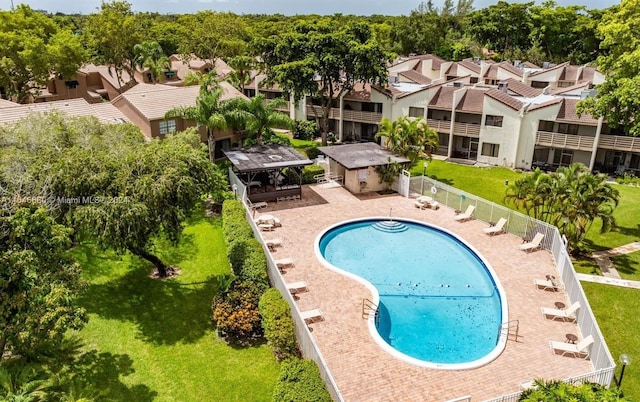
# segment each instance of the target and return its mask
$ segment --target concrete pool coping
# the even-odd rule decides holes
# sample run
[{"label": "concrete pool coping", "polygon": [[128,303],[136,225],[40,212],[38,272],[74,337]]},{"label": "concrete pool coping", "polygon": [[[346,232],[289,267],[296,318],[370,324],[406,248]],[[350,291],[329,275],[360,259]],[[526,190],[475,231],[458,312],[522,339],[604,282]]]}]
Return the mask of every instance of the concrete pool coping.
[{"label": "concrete pool coping", "polygon": [[[414,207],[413,200],[394,195],[371,194],[355,196],[341,187],[315,185],[303,187],[301,200],[270,204],[264,211],[281,218],[282,227],[263,234],[266,239],[279,237],[284,245],[273,252],[275,258],[293,258],[296,266],[282,274],[287,283],[305,280],[309,292],[296,294],[300,311],[316,308],[322,309],[325,320],[311,325],[312,333],[343,397],[348,401],[423,400],[444,401],[469,394],[474,400],[483,400],[518,391],[521,384],[536,378],[561,379],[590,372],[594,369],[589,361],[553,355],[549,347],[549,340],[564,340],[567,333],[580,334],[576,324],[545,320],[539,307],[552,306],[558,301],[568,303],[565,292],[547,292],[536,289],[532,280],[550,274],[558,275],[551,254],[545,251],[525,253],[517,249],[522,239],[511,235],[488,236],[481,230],[488,225],[481,221],[458,222],[453,219],[454,211],[444,206],[437,210],[422,210]],[[492,362],[480,368],[460,371],[445,371],[418,367],[395,358],[377,345],[369,333],[368,321],[362,318],[362,300],[373,296],[366,286],[342,275],[324,268],[314,255],[313,246],[316,237],[322,230],[341,221],[379,215],[388,217],[390,209],[395,216],[432,223],[456,234],[472,245],[490,262],[506,292],[510,320],[519,320],[519,338],[517,342],[509,340],[502,354]]]}]

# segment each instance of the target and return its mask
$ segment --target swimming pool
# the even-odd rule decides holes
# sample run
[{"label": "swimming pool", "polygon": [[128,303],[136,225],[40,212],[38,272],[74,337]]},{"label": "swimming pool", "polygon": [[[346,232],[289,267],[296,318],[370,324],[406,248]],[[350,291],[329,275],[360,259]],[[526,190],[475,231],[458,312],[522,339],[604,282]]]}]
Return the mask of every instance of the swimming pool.
[{"label": "swimming pool", "polygon": [[325,230],[316,240],[316,255],[326,266],[351,277],[367,285],[374,295],[374,303],[378,306],[377,315],[369,319],[369,328],[375,340],[388,352],[404,360],[425,367],[447,369],[464,369],[478,367],[496,358],[504,348],[506,337],[500,329],[508,314],[504,293],[496,276],[487,262],[468,244],[447,230],[420,222],[406,219],[368,218],[340,223]]}]

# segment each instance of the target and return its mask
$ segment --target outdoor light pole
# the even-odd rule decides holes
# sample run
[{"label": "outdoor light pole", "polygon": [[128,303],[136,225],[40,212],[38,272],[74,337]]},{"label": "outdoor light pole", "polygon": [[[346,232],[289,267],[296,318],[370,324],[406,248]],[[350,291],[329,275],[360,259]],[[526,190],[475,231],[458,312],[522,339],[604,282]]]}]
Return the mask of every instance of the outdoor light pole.
[{"label": "outdoor light pole", "polygon": [[618,388],[620,388],[623,378],[624,373],[626,366],[630,364],[631,363],[631,359],[629,355],[625,354],[621,354],[619,357],[619,360],[622,365],[620,376],[618,383]]},{"label": "outdoor light pole", "polygon": [[237,199],[237,184],[234,184],[233,183],[232,188],[234,195],[234,199]]}]

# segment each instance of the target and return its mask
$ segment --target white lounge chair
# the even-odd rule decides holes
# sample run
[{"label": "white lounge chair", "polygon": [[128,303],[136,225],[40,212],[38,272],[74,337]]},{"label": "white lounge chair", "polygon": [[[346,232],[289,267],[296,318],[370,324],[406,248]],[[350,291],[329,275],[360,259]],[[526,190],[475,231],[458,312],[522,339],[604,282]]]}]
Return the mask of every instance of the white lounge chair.
[{"label": "white lounge chair", "polygon": [[475,209],[475,205],[469,205],[464,213],[458,214],[454,216],[454,220],[461,222],[463,222],[472,219],[473,217],[472,215]]},{"label": "white lounge chair", "polygon": [[286,284],[287,291],[288,290],[289,290],[291,294],[296,294],[304,291],[308,291],[307,284],[305,281],[296,281],[298,282],[294,282]]},{"label": "white lounge chair", "polygon": [[563,356],[572,355],[570,356],[577,357],[581,356],[586,360],[589,356],[589,347],[594,341],[593,337],[589,335],[582,340],[576,344],[569,343],[556,341],[550,341],[550,345],[553,353],[559,352]]},{"label": "white lounge chair", "polygon": [[539,249],[541,246],[541,242],[544,237],[544,234],[538,232],[531,241],[523,244],[519,246],[520,250],[527,251],[525,252],[530,252]]},{"label": "white lounge chair", "polygon": [[557,282],[549,280],[538,279],[534,279],[534,283],[536,287],[541,289],[544,290],[558,291],[561,287],[560,286]]},{"label": "white lounge chair", "polygon": [[274,227],[274,225],[269,223],[261,223],[263,224],[258,224],[258,227],[263,231],[272,231]]},{"label": "white lounge chair", "polygon": [[293,259],[289,258],[283,258],[285,259],[280,259],[275,261],[276,265],[279,269],[290,268],[294,266],[294,262]]},{"label": "white lounge chair", "polygon": [[565,309],[559,309],[542,307],[541,309],[543,316],[552,320],[571,321],[575,321],[576,317],[575,314],[580,307],[580,303],[576,301],[572,305]]},{"label": "white lounge chair", "polygon": [[247,203],[250,209],[255,210],[264,208],[268,207],[268,203],[263,201],[254,203],[247,199]]},{"label": "white lounge chair", "polygon": [[324,319],[322,313],[320,309],[311,309],[313,310],[308,310],[300,313],[301,317],[304,321],[308,323],[312,323],[318,321],[323,321]]},{"label": "white lounge chair", "polygon": [[496,225],[486,228],[483,229],[483,232],[491,236],[499,234],[504,233],[504,226],[507,222],[508,221],[504,218],[500,218],[496,224]]},{"label": "white lounge chair", "polygon": [[282,245],[282,240],[279,238],[274,238],[276,239],[271,239],[265,240],[265,243],[267,247],[271,250],[275,249],[277,247],[281,247]]}]

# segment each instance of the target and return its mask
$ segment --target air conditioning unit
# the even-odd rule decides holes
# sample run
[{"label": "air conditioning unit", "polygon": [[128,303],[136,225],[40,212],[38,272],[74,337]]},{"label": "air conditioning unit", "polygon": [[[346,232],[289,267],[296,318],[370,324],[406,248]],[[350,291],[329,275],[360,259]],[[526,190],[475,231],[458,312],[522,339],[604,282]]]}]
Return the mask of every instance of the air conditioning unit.
[{"label": "air conditioning unit", "polygon": [[508,87],[508,83],[504,82],[500,82],[499,84],[498,82],[498,90],[503,91],[501,92],[507,93]]}]

